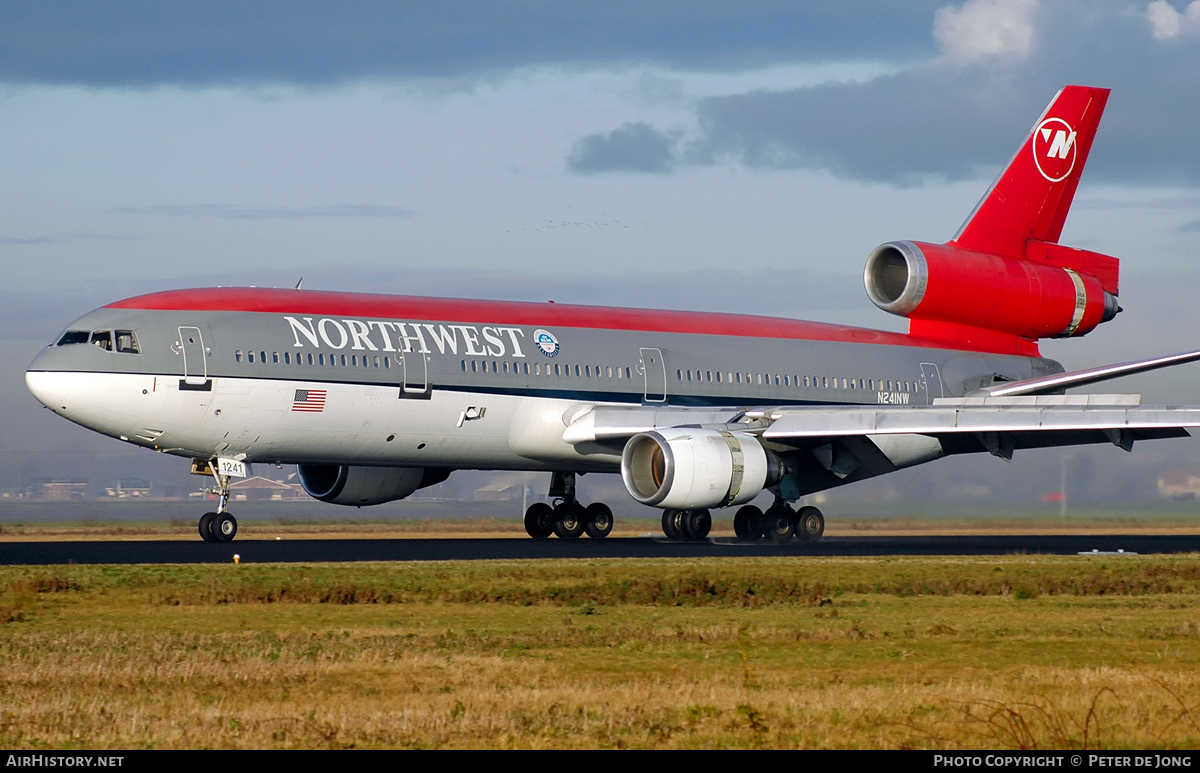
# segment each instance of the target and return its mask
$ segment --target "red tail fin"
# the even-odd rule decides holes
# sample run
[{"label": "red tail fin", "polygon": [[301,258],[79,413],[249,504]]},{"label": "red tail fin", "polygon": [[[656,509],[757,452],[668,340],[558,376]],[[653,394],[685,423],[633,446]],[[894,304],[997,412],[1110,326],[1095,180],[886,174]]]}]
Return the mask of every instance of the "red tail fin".
[{"label": "red tail fin", "polygon": [[966,249],[1013,257],[1025,257],[1028,241],[1056,243],[1059,238],[1109,94],[1108,89],[1066,85],[1056,96],[1036,123],[1027,140],[950,244]]}]

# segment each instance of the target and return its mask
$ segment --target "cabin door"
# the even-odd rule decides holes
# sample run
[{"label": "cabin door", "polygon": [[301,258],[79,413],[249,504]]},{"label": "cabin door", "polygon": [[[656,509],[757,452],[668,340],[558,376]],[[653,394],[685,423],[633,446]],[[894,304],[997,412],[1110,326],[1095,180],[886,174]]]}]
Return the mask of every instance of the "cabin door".
[{"label": "cabin door", "polygon": [[935,399],[943,397],[944,395],[943,385],[937,365],[932,363],[921,363],[922,381],[922,385],[926,400],[926,404],[932,404]]},{"label": "cabin door", "polygon": [[422,399],[430,397],[431,393],[428,380],[428,358],[422,353],[416,350],[403,353],[401,360],[403,371],[403,378],[400,397]]},{"label": "cabin door", "polygon": [[648,403],[662,403],[666,401],[666,370],[661,350],[657,348],[641,348],[639,368],[644,375],[644,401]]},{"label": "cabin door", "polygon": [[180,383],[180,389],[185,390],[206,391],[211,390],[211,383],[207,376],[207,367],[205,346],[199,327],[182,326],[178,328],[179,335],[178,346],[183,358],[183,378]]}]

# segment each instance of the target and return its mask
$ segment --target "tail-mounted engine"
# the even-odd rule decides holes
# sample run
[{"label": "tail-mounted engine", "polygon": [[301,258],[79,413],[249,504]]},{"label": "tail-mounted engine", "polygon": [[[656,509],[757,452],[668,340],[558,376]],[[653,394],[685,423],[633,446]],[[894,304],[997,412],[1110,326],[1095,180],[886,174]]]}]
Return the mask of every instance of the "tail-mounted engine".
[{"label": "tail-mounted engine", "polygon": [[912,335],[943,339],[965,339],[964,343],[983,343],[997,334],[1033,341],[1043,338],[1081,336],[1114,317],[1119,310],[1117,298],[1117,258],[1053,244],[1034,245],[1039,259],[1015,258],[961,249],[955,246],[903,241],[883,244],[871,253],[863,275],[868,295],[878,308],[910,319]]},{"label": "tail-mounted engine", "polygon": [[363,506],[374,505],[405,498],[417,490],[444,481],[448,476],[451,470],[392,467],[376,467],[321,464],[300,464],[297,469],[300,482],[305,492],[314,498],[327,503],[351,506]]},{"label": "tail-mounted engine", "polygon": [[774,453],[764,448],[754,436],[744,433],[705,429],[672,428],[642,433],[632,437],[624,448],[621,465],[622,478],[630,495],[642,504],[668,509],[705,509],[745,503],[757,496],[763,489],[778,482],[782,476],[782,465]]}]

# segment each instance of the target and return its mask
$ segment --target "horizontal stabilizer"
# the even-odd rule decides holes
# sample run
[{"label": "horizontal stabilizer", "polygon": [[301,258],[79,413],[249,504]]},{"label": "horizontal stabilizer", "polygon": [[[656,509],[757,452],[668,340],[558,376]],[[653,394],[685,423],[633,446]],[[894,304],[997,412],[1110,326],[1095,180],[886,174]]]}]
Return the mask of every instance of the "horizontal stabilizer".
[{"label": "horizontal stabilizer", "polygon": [[1047,395],[1071,388],[1081,387],[1113,379],[1200,360],[1200,350],[1150,359],[1103,366],[1095,368],[1041,377],[1022,381],[998,383],[970,394],[998,397],[1022,395]]}]

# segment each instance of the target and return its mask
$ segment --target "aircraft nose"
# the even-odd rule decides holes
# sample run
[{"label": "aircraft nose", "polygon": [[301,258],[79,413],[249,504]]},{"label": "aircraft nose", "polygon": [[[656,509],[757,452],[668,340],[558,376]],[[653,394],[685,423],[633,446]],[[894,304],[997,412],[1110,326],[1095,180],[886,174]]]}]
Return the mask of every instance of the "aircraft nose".
[{"label": "aircraft nose", "polygon": [[26,386],[37,400],[50,409],[59,412],[65,410],[68,404],[67,399],[70,391],[71,381],[69,373],[28,370],[26,374]]}]

